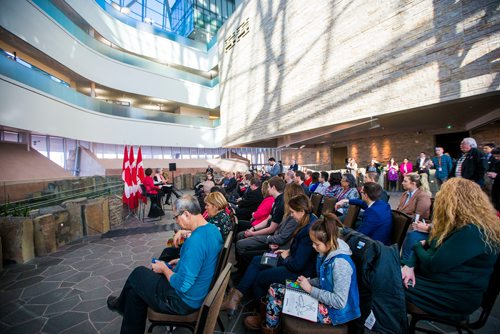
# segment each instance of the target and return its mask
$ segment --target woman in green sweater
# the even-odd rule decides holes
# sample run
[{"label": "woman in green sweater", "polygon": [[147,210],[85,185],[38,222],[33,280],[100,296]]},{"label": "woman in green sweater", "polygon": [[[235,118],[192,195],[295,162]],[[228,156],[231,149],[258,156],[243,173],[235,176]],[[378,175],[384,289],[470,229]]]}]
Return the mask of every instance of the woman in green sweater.
[{"label": "woman in green sweater", "polygon": [[460,178],[453,178],[443,184],[435,199],[434,210],[433,226],[428,239],[414,245],[414,253],[410,259],[403,262],[402,274],[403,282],[406,288],[406,300],[424,312],[453,320],[462,319],[479,308],[483,294],[486,289],[496,261],[500,244],[500,223],[491,204],[486,195],[475,182]]}]

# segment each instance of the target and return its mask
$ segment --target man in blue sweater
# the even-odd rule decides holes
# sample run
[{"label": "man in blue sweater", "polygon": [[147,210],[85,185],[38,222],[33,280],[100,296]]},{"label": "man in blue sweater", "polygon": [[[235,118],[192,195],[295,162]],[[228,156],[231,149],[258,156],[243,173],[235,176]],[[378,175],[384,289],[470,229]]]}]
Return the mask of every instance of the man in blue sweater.
[{"label": "man in blue sweater", "polygon": [[349,205],[358,205],[364,210],[364,214],[361,224],[357,229],[357,231],[364,234],[372,239],[380,241],[386,245],[390,245],[392,229],[392,216],[391,209],[388,203],[379,199],[382,193],[382,187],[378,184],[373,182],[369,182],[364,184],[361,192],[362,200],[358,199],[342,200],[335,204],[340,206],[349,201]]},{"label": "man in blue sweater", "polygon": [[179,259],[172,260],[167,264],[161,261],[154,261],[151,269],[142,266],[135,269],[129,276],[119,297],[109,296],[107,302],[108,308],[123,314],[121,333],[144,333],[148,306],[155,310],[163,313],[184,315],[191,313],[200,308],[209,290],[215,271],[218,255],[222,247],[223,241],[220,233],[216,226],[208,223],[201,214],[201,210],[197,199],[189,194],[177,199],[173,207],[174,218],[183,230],[191,231],[191,235],[186,239],[181,250]]}]

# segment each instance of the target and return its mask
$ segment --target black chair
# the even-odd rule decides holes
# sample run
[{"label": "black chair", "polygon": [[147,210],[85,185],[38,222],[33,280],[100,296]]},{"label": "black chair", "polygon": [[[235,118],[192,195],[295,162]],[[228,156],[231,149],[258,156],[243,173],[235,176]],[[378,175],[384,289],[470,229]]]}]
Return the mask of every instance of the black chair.
[{"label": "black chair", "polygon": [[472,334],[474,330],[482,328],[486,323],[500,291],[500,255],[497,259],[494,269],[489,281],[489,285],[483,296],[481,304],[481,313],[478,319],[473,322],[467,320],[455,322],[440,318],[436,316],[424,313],[420,310],[416,311],[414,310],[414,305],[409,305],[408,309],[411,316],[410,328],[409,333],[414,333],[417,331],[426,333],[439,334],[443,332],[433,331],[429,329],[417,327],[417,323],[423,320],[446,325],[454,327],[460,334],[464,329],[467,333]]},{"label": "black chair", "polygon": [[[140,184],[141,194],[141,196],[146,198],[149,199],[150,203],[151,203],[150,210],[151,212],[151,207],[153,207],[153,203],[157,203],[158,199],[157,195],[153,194],[148,194],[146,188],[144,184]],[[142,212],[142,219],[140,219],[144,222],[148,219],[149,222],[160,220],[164,213],[158,217],[153,218],[146,218],[145,215],[146,203],[143,202],[141,197],[140,203],[140,207],[139,211]],[[160,206],[160,208],[163,213],[163,210]]]},{"label": "black chair", "polygon": [[229,262],[217,277],[215,283],[206,297],[201,308],[199,310],[188,315],[171,315],[157,312],[148,307],[148,318],[151,324],[147,332],[152,333],[154,327],[159,326],[168,326],[171,333],[173,327],[180,327],[189,328],[193,333],[198,334],[213,333],[217,322],[225,291],[229,281],[231,265]]},{"label": "black chair", "polygon": [[334,213],[335,211],[335,205],[337,201],[337,199],[333,197],[325,197],[325,200],[324,200],[321,212],[321,215],[325,215],[327,213]]},{"label": "black chair", "polygon": [[392,223],[393,225],[391,237],[391,244],[398,244],[398,248],[401,249],[403,243],[406,237],[407,231],[412,222],[412,217],[402,212],[396,210],[392,210]]},{"label": "black chair", "polygon": [[322,195],[318,193],[312,193],[310,197],[312,206],[313,213],[317,216],[319,216],[319,211],[323,195]]}]

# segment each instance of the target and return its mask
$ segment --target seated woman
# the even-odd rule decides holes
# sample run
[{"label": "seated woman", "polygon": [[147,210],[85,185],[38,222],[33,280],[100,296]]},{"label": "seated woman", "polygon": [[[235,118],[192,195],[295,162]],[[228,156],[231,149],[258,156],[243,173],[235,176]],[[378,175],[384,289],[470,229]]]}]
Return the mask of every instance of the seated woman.
[{"label": "seated woman", "polygon": [[329,182],[330,186],[328,187],[322,200],[324,201],[325,197],[336,197],[338,193],[342,191],[341,181],[342,177],[342,174],[338,172],[332,172],[330,175]]},{"label": "seated woman", "polygon": [[291,214],[289,203],[290,199],[301,194],[305,194],[303,188],[299,185],[295,183],[290,183],[285,186],[284,197],[285,208],[283,218],[275,232],[272,234],[250,236],[246,237],[246,232],[244,238],[240,235],[235,247],[236,253],[236,258],[238,262],[238,268],[244,271],[254,256],[259,255],[271,248],[275,250],[282,246],[289,244],[289,242],[297,227],[298,223]]},{"label": "seated woman", "polygon": [[[231,217],[226,210],[228,204],[223,194],[219,192],[209,193],[205,198],[206,210],[208,216],[206,219],[208,223],[215,225],[220,232],[223,241],[227,236],[233,227],[233,223]],[[179,258],[180,252],[181,252],[180,241],[190,237],[191,231],[187,230],[178,230],[173,239],[173,246],[165,248],[160,255],[159,260],[167,262]]]},{"label": "seated woman", "polygon": [[286,279],[296,280],[299,274],[310,276],[314,274],[314,261],[316,257],[309,234],[310,227],[317,219],[315,215],[311,213],[311,204],[309,199],[305,195],[301,194],[290,199],[288,203],[290,209],[290,213],[299,224],[292,236],[293,240],[289,250],[278,250],[274,253],[279,254],[278,263],[276,267],[271,267],[261,264],[261,256],[254,257],[237,287],[231,290],[221,306],[221,310],[228,310],[228,313],[233,314],[238,307],[240,303],[241,298],[252,289],[254,298],[258,300],[266,295],[266,291],[271,283],[279,282],[284,283]]},{"label": "seated woman", "polygon": [[270,195],[268,191],[269,187],[269,181],[263,181],[261,188],[262,194],[264,199],[257,208],[252,214],[252,218],[250,221],[242,220],[238,220],[238,232],[240,232],[248,229],[259,224],[263,221],[268,219],[271,213],[272,208],[274,203],[274,197]]},{"label": "seated woman", "polygon": [[[318,253],[316,264],[318,278],[310,279],[300,275],[298,281],[302,289],[319,301],[317,316],[317,323],[330,324],[334,326],[346,323],[361,316],[359,305],[359,295],[356,274],[356,268],[350,256],[352,254],[348,245],[340,238],[337,226],[340,222],[334,214],[329,214],[315,222],[312,226],[309,233],[314,248]],[[265,325],[268,329],[278,327],[283,305],[285,286],[279,283],[272,283],[268,290]],[[245,319],[244,324],[251,329],[261,329],[260,316],[250,316]]]},{"label": "seated woman", "polygon": [[215,272],[218,255],[222,247],[223,240],[217,228],[203,219],[197,199],[192,196],[187,195],[176,200],[173,209],[175,221],[184,229],[191,231],[191,237],[187,239],[182,248],[179,259],[170,261],[169,265],[174,267],[172,271],[165,262],[157,261],[152,264],[152,270],[143,266],[135,268],[128,278],[119,297],[110,296],[107,301],[108,309],[123,314],[121,333],[144,333],[146,321],[147,309],[149,307],[158,312],[183,315],[191,313],[200,308],[209,290]]},{"label": "seated woman", "polygon": [[[337,203],[344,199],[350,200],[351,199],[357,199],[360,197],[358,191],[356,187],[356,179],[350,173],[346,173],[342,175],[341,184],[342,190],[337,193],[335,198],[337,198]],[[336,213],[338,217],[342,220],[347,211],[349,204],[350,203],[346,202],[341,206],[336,206]]]},{"label": "seated woman", "polygon": [[160,187],[155,185],[152,177],[151,176],[153,171],[150,167],[145,170],[145,176],[143,180],[143,184],[145,188],[148,195],[154,195],[151,198],[151,204],[150,209],[148,215],[149,218],[154,218],[165,215],[162,208],[159,195]]},{"label": "seated woman", "polygon": [[500,225],[493,208],[486,195],[476,183],[463,178],[452,178],[443,184],[435,199],[433,215],[433,224],[428,241],[424,240],[413,246],[414,253],[409,260],[403,261],[402,278],[404,283],[407,303],[427,313],[452,320],[463,319],[477,309],[480,305],[484,292],[487,288],[497,258],[500,245]]}]

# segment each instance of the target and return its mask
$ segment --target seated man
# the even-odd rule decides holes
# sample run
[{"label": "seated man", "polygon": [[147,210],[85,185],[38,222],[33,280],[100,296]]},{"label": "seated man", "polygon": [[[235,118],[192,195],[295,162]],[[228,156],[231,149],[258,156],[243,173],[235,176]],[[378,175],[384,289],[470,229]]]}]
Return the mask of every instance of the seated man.
[{"label": "seated man", "polygon": [[218,257],[223,242],[221,234],[215,225],[207,223],[203,217],[197,199],[190,195],[186,195],[175,201],[173,208],[174,218],[182,229],[192,231],[191,236],[185,241],[180,253],[180,259],[170,260],[169,265],[174,267],[172,271],[165,262],[157,261],[152,264],[152,270],[143,266],[135,268],[129,276],[119,297],[109,296],[107,302],[108,308],[123,314],[121,333],[144,333],[148,306],[158,312],[183,315],[191,313],[200,308],[209,290],[214,275]]},{"label": "seated man", "polygon": [[236,214],[238,220],[249,220],[252,218],[252,214],[258,207],[263,200],[262,192],[260,187],[262,182],[257,178],[252,178],[250,181],[250,189],[244,193],[242,197],[237,200],[235,208]]},{"label": "seated man", "polygon": [[[374,172],[368,172],[370,173],[366,173],[364,177],[364,183],[372,182],[377,183],[379,182],[380,175],[378,173]],[[383,188],[379,199],[385,202],[389,202],[389,197],[387,193]]]},{"label": "seated man", "polygon": [[348,201],[350,205],[356,205],[365,210],[361,224],[357,230],[358,232],[362,233],[371,238],[382,242],[387,245],[389,245],[391,241],[392,225],[392,218],[391,209],[388,203],[379,199],[382,192],[382,188],[379,184],[372,182],[364,184],[361,192],[362,200],[358,199],[345,199],[340,201],[340,205],[344,204]]}]

